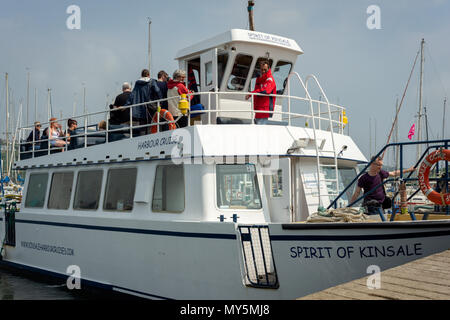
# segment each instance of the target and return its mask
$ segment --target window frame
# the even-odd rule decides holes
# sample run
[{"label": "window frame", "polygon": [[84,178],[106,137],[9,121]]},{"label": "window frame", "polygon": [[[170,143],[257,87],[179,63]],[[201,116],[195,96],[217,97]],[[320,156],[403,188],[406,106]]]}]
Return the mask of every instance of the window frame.
[{"label": "window frame", "polygon": [[[138,174],[138,168],[136,167],[112,167],[114,168],[110,168],[107,170],[106,179],[103,198],[103,202],[102,207],[103,211],[112,212],[126,212],[124,213],[132,212],[134,208],[134,199],[136,191]],[[134,182],[134,190],[132,200],[132,206],[131,210],[127,210],[109,209],[105,208],[107,198],[109,182],[110,180],[110,172],[114,170],[129,170],[134,168],[136,175]]]},{"label": "window frame", "polygon": [[[152,213],[162,213],[177,214],[181,214],[185,212],[186,208],[186,184],[185,169],[185,165],[183,164],[157,164],[155,168],[155,172],[154,177],[152,195],[151,204],[151,208],[150,208]],[[182,169],[183,183],[183,210],[179,211],[155,210],[153,206],[154,199],[156,187],[156,177],[158,172],[158,168],[167,167],[172,167],[181,167]]]},{"label": "window frame", "polygon": [[[288,78],[291,73],[293,69],[294,65],[294,63],[293,62],[282,59],[278,59],[275,64],[274,63],[276,69],[278,63],[283,62],[291,65],[289,72],[287,76]],[[287,89],[287,86],[283,88],[283,92],[279,95],[284,95]],[[275,77],[274,75],[275,71],[273,69],[272,71],[272,75],[274,78],[275,83]],[[279,91],[278,85],[277,87],[277,91]]]},{"label": "window frame", "polygon": [[[51,176],[48,195],[47,200],[47,209],[52,210],[68,210],[71,208],[72,196],[75,178],[75,172],[73,171],[54,171]],[[72,173],[72,179],[70,193],[69,200],[67,208],[58,208],[50,207],[50,200],[52,192],[53,180],[54,176],[58,174],[66,174],[68,173]]]},{"label": "window frame", "polygon": [[[26,192],[26,195],[24,203],[24,207],[28,209],[42,209],[46,208],[47,204],[47,197],[49,185],[48,181],[49,179],[49,173],[47,172],[37,172],[35,173],[30,173],[30,175],[27,180],[28,180]],[[43,201],[43,205],[38,207],[36,206],[28,206],[27,203],[28,196],[30,191],[30,187],[31,177],[35,175],[45,175],[47,176],[47,180],[45,188],[45,192]]]},{"label": "window frame", "polygon": [[[256,164],[252,163],[238,164],[226,164],[224,163],[220,164],[218,163],[214,165],[214,175],[215,173],[214,182],[215,186],[214,195],[215,198],[214,203],[216,210],[226,212],[234,211],[238,210],[241,212],[249,212],[253,213],[258,212],[263,212],[264,206],[263,202],[263,198],[261,192],[262,189],[260,184],[260,180],[258,176],[258,172]],[[220,208],[218,205],[218,186],[219,188],[217,177],[217,169],[218,165],[251,165],[255,167],[256,186],[258,190],[259,198],[261,206],[260,208],[256,209],[252,209],[246,208],[246,209],[224,208]]]},{"label": "window frame", "polygon": [[[234,55],[232,64],[230,64],[230,68],[229,72],[225,72],[227,76],[226,81],[225,80],[225,76],[222,81],[224,81],[223,86],[226,92],[246,92],[244,88],[248,88],[249,78],[250,73],[253,69],[256,62],[255,57],[255,55],[247,52],[239,52]],[[236,62],[237,57],[241,55],[246,56],[248,56],[252,58],[251,64],[249,66],[249,70],[244,84],[242,90],[238,90],[230,89],[228,86],[230,79],[230,78],[233,74],[233,70]],[[230,55],[229,58],[230,60]]]},{"label": "window frame", "polygon": [[[72,209],[78,211],[96,211],[102,206],[100,206],[102,198],[101,196],[103,189],[104,171],[103,167],[99,169],[87,170],[79,170],[77,173],[77,177],[75,187],[75,191],[72,205]],[[78,184],[80,180],[80,174],[86,172],[93,172],[95,171],[99,171],[102,173],[101,178],[100,190],[98,198],[97,207],[94,209],[76,208],[75,206],[78,193]]]}]

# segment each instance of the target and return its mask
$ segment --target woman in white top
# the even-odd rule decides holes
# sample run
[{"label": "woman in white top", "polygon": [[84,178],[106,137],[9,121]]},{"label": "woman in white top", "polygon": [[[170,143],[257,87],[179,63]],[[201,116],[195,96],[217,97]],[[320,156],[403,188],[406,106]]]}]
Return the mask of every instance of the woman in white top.
[{"label": "woman in white top", "polygon": [[56,118],[51,118],[50,121],[49,133],[48,134],[50,145],[52,147],[65,147],[67,142],[63,140],[60,135],[60,125],[57,123]]}]

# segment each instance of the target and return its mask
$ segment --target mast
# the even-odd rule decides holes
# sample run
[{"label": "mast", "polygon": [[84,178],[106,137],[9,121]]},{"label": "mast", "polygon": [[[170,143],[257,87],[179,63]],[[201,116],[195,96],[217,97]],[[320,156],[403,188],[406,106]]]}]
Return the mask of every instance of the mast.
[{"label": "mast", "polygon": [[9,113],[9,91],[8,78],[8,74],[7,72],[5,76],[6,84],[6,166],[9,162],[9,155],[8,138],[9,140],[8,133]]},{"label": "mast", "polygon": [[[27,95],[26,112],[26,122],[25,126],[28,126],[30,124],[29,121],[29,100],[30,78],[30,73],[28,70],[27,74]],[[29,70],[29,68],[27,68],[25,69]]]},{"label": "mast", "polygon": [[34,120],[36,123],[37,119],[37,88],[35,88],[34,93]]},{"label": "mast", "polygon": [[[423,94],[423,79],[424,57],[424,46],[425,42],[423,38],[422,37],[421,43],[421,47],[420,51],[421,53],[420,74],[419,98],[419,104],[418,125],[418,130],[417,141],[421,141],[422,139],[422,130],[421,126],[422,124]],[[422,153],[422,147],[419,143],[417,146],[417,160],[419,159]]]},{"label": "mast", "polygon": [[254,21],[253,8],[255,4],[255,1],[251,0],[249,0],[248,3],[248,7],[247,7],[249,18],[249,30],[253,31],[255,30],[254,25]]},{"label": "mast", "polygon": [[52,118],[51,105],[50,98],[50,94],[51,90],[49,87],[47,90],[48,94],[47,95],[47,108],[48,116],[48,121],[50,121],[49,119]]},{"label": "mast", "polygon": [[445,96],[444,100],[443,111],[443,117],[442,134],[442,139],[445,139],[445,124],[446,108],[446,103],[447,99]]},{"label": "mast", "polygon": [[[395,149],[395,168],[397,169],[399,166],[399,153],[400,149],[399,146],[396,146]],[[398,133],[398,121],[396,121],[395,124],[395,143],[398,143],[399,140],[397,139],[399,138]],[[396,116],[399,112],[399,109],[398,98],[397,96],[396,103]]]},{"label": "mast", "polygon": [[150,75],[150,79],[151,77],[151,23],[152,23],[150,18],[148,16],[148,68]]}]

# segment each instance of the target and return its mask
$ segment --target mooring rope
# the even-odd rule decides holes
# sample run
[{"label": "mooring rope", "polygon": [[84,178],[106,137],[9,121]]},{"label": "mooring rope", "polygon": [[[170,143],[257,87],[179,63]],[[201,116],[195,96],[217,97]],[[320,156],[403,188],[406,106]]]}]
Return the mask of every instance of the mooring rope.
[{"label": "mooring rope", "polygon": [[320,210],[316,212],[309,216],[306,222],[365,222],[369,220],[369,216],[364,213],[364,211],[352,208],[346,207],[348,208],[341,208],[324,210]]}]

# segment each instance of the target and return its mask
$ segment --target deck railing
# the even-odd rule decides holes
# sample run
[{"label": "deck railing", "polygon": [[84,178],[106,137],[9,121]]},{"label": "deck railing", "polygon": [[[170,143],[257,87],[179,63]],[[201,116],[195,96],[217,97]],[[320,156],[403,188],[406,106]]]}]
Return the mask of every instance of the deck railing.
[{"label": "deck railing", "polygon": [[[191,106],[190,97],[197,96],[205,102],[206,106],[205,110],[191,111],[187,112],[187,126],[195,125],[199,123],[191,123],[191,119],[198,120],[200,116],[202,125],[217,124],[219,118],[223,118],[223,114],[232,114],[234,119],[240,121],[244,124],[255,125],[254,121],[256,113],[270,113],[275,120],[271,120],[269,124],[310,127],[315,132],[316,128],[321,130],[325,121],[327,131],[343,134],[345,125],[343,121],[344,107],[329,103],[325,96],[326,101],[313,99],[307,89],[308,81],[314,81],[323,93],[322,88],[314,76],[307,77],[305,84],[297,73],[291,73],[287,82],[287,95],[275,94],[271,95],[245,92],[203,92],[191,93],[187,95],[188,99],[189,110]],[[159,110],[163,102],[174,99],[178,102],[180,97],[174,97],[125,106],[116,109],[100,111],[74,117],[58,119],[54,122],[61,123],[62,132],[67,133],[67,120],[72,119],[83,125],[78,128],[76,133],[68,137],[64,136],[55,138],[66,142],[64,147],[52,147],[51,136],[36,140],[33,133],[33,140],[27,142],[22,139],[35,130],[33,126],[20,127],[20,159],[24,159],[49,154],[56,152],[69,150],[73,147],[67,141],[78,138],[82,139],[82,147],[86,148],[92,145],[128,138],[132,139],[138,134],[149,134],[152,127],[156,126],[156,133],[161,130],[160,126],[172,123],[178,124],[182,116],[180,116],[171,121],[160,119],[160,112],[157,113],[157,122],[139,124],[133,116],[136,107],[151,105]],[[271,96],[277,99],[279,104],[275,106],[276,110],[270,111],[254,110],[255,96]],[[109,124],[111,113],[129,109],[129,122],[119,127]],[[223,103],[233,101],[244,101],[246,95],[251,95],[248,108],[221,109]],[[298,79],[305,92],[305,97],[301,97],[290,95],[291,78]],[[96,116],[102,116],[106,122],[106,130],[100,130],[97,124],[88,124],[88,119]],[[301,110],[301,104],[306,104],[305,112],[294,110],[294,106]],[[51,122],[41,122],[42,127],[50,127]],[[283,111],[283,102],[287,102],[287,111]],[[80,149],[80,142],[75,147]]]},{"label": "deck railing", "polygon": [[[399,148],[399,169],[400,173],[398,177],[386,179],[376,186],[353,201],[348,204],[348,207],[352,207],[384,185],[391,182],[418,182],[418,177],[413,176],[414,172],[410,172],[407,176],[404,176],[404,147],[424,144],[428,145],[413,167],[415,169],[419,168],[420,165],[425,157],[429,154],[430,150],[437,150],[441,148],[449,149],[450,141],[448,138],[443,140],[420,141],[397,143],[391,143],[386,145],[374,156],[374,160],[369,161],[367,165],[359,173],[340,193],[329,205],[328,209],[337,207],[337,202],[358,180],[364,173],[366,173],[372,163],[389,149],[397,147]],[[444,168],[445,178],[429,178],[430,181],[445,181],[446,192],[450,191],[448,184],[450,182],[449,167],[448,161],[446,162]],[[407,203],[420,191],[420,187],[419,186],[407,199]],[[440,170],[438,161],[434,167],[435,175],[438,175]],[[395,219],[395,215],[399,210],[399,208],[393,208],[393,213],[391,217],[391,221]],[[392,202],[394,205],[396,197],[400,194],[397,190],[392,198]],[[448,216],[450,213],[450,207],[445,205],[445,211]],[[410,212],[411,218],[415,220],[414,212]]]}]

